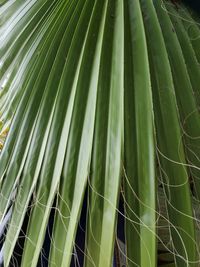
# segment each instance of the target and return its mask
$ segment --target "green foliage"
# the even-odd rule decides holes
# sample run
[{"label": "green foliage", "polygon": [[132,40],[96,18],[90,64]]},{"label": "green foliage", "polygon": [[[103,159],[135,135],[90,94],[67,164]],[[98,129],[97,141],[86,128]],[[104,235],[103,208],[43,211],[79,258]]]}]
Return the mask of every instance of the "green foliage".
[{"label": "green foliage", "polygon": [[[124,208],[126,255],[127,266],[155,267],[161,261],[169,264],[165,266],[200,266],[198,229],[199,219],[194,212],[194,197],[197,203],[200,199],[200,70],[199,25],[184,6],[179,6],[177,10],[171,2],[156,0],[18,0],[2,1],[0,3],[0,130],[0,150],[7,134],[0,157],[0,221],[3,228],[8,209],[11,214],[2,249],[5,267],[9,266],[27,211],[29,211],[28,222],[20,267],[36,267],[42,250],[51,211],[55,210],[49,257],[49,266],[68,267],[71,262],[84,196],[87,191],[87,220],[84,259],[84,266],[110,267],[112,265],[118,218],[119,197],[123,198]],[[168,229],[168,243],[160,232],[162,228]],[[162,243],[165,253],[158,254],[158,243]]]}]

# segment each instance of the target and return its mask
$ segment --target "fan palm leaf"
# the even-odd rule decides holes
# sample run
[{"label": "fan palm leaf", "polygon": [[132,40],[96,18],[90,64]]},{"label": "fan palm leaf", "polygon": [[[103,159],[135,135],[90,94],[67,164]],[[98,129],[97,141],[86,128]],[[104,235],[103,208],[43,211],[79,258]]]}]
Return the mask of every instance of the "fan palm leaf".
[{"label": "fan palm leaf", "polygon": [[[19,266],[38,266],[48,232],[48,227],[51,221],[53,225],[50,234],[47,257],[49,266],[70,266],[76,253],[78,230],[81,212],[86,216],[84,255],[83,266],[111,267],[113,263],[114,249],[117,237],[118,216],[124,217],[125,224],[119,224],[125,238],[124,256],[127,266],[156,267],[158,258],[175,266],[199,266],[199,235],[197,226],[199,222],[196,214],[200,196],[200,140],[199,87],[200,81],[199,58],[199,25],[191,13],[183,6],[176,7],[169,1],[149,0],[85,0],[47,0],[43,1],[29,0],[0,1],[0,140],[0,220],[2,241],[1,256],[5,266],[11,266],[22,230],[25,238],[21,255],[17,259]],[[159,256],[157,252],[158,240],[168,252]],[[168,233],[169,245],[160,231],[163,227],[169,229]],[[119,202],[123,202],[124,210],[119,209]],[[160,205],[165,208],[164,212],[159,210]]]}]

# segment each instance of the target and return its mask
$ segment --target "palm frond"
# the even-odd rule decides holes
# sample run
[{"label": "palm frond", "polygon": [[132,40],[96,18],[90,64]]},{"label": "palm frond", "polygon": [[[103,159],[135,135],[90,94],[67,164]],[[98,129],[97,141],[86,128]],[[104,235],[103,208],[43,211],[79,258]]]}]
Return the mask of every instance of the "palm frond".
[{"label": "palm frond", "polygon": [[[19,266],[37,266],[42,252],[50,221],[53,221],[48,248],[48,266],[70,266],[75,252],[79,220],[83,211],[86,217],[84,256],[84,266],[112,267],[119,214],[124,217],[125,225],[121,225],[125,238],[125,255],[127,266],[157,266],[157,242],[161,242],[168,253],[159,255],[159,259],[168,262],[168,266],[198,266],[200,261],[198,224],[200,219],[196,217],[200,196],[200,116],[199,112],[200,98],[200,74],[199,25],[184,6],[175,7],[171,2],[155,0],[100,0],[52,0],[38,1],[34,0],[0,1],[0,149],[2,149],[0,156],[0,232],[3,236],[1,254],[5,267],[11,266],[17,244],[23,230],[25,239],[22,256],[18,259]],[[166,228],[170,243],[166,244],[159,228]],[[123,199],[124,211],[119,210],[119,198]],[[86,195],[87,211],[83,200]],[[161,204],[165,212],[158,211]],[[28,217],[28,224],[24,229],[24,223]]]}]

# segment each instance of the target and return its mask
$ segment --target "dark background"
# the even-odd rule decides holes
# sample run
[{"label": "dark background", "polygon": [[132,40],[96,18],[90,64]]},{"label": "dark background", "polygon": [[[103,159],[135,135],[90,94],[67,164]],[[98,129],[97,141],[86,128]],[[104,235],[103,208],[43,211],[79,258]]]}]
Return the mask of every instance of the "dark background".
[{"label": "dark background", "polygon": [[179,2],[183,2],[182,3],[187,5],[189,7],[195,11],[199,14],[200,14],[200,0],[182,0]]}]

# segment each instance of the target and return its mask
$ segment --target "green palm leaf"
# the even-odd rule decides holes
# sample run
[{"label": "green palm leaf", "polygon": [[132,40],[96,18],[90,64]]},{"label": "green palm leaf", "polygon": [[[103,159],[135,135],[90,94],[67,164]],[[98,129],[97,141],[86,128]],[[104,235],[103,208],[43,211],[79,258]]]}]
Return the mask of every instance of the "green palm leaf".
[{"label": "green palm leaf", "polygon": [[[11,266],[20,235],[23,230],[25,241],[20,257],[16,260],[20,266],[40,266],[40,259],[48,232],[49,223],[53,221],[48,248],[48,266],[70,266],[76,253],[76,243],[81,211],[86,217],[84,256],[82,266],[110,267],[113,263],[115,246],[118,242],[117,225],[124,234],[124,256],[127,266],[153,267],[162,262],[169,266],[199,266],[199,250],[198,209],[200,194],[200,144],[199,85],[200,81],[199,62],[199,39],[194,37],[200,34],[199,25],[185,7],[181,6],[177,9],[171,2],[155,0],[85,0],[46,0],[42,1],[30,0],[2,0],[0,4],[0,147],[0,234],[2,238],[2,246],[0,256],[4,262],[4,266]],[[159,241],[166,251],[159,254],[157,250]],[[119,223],[118,215],[124,217],[124,224]],[[167,229],[167,237],[162,234],[162,228]],[[119,205],[122,201],[124,206],[122,212]],[[87,211],[83,209],[87,203]]]}]

